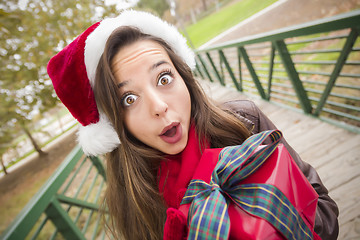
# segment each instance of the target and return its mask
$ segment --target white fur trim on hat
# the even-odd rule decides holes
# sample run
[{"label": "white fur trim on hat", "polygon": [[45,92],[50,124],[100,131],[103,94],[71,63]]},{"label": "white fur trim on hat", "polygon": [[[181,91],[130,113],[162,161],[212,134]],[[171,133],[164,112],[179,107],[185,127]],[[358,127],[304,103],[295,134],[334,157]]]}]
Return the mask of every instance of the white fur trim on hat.
[{"label": "white fur trim on hat", "polygon": [[119,146],[120,142],[119,138],[115,130],[112,125],[109,121],[104,114],[100,114],[99,122],[85,126],[80,126],[78,133],[78,141],[83,150],[86,155],[96,156],[97,155],[101,155],[112,151]]},{"label": "white fur trim on hat", "polygon": [[115,18],[108,18],[101,21],[99,26],[87,37],[84,55],[86,70],[91,86],[94,87],[96,69],[101,56],[104,50],[107,39],[115,29],[121,26],[132,26],[136,27],[146,34],[161,38],[167,42],[177,55],[181,57],[186,64],[193,70],[195,67],[195,57],[193,51],[188,46],[185,39],[178,31],[175,27],[155,16],[149,13],[131,10],[126,10],[117,17]]}]

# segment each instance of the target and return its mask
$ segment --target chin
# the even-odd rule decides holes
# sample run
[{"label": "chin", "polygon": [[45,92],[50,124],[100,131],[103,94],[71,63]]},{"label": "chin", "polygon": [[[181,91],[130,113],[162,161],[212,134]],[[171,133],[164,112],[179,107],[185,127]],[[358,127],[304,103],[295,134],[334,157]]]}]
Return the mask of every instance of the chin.
[{"label": "chin", "polygon": [[166,154],[171,155],[175,155],[180,153],[185,149],[183,148],[179,149],[176,149],[172,150],[168,149],[165,151],[163,152]]},{"label": "chin", "polygon": [[166,148],[165,148],[163,152],[166,154],[173,155],[179,154],[180,153],[185,149],[187,141],[186,140],[185,144],[175,144],[178,146],[174,146]]}]

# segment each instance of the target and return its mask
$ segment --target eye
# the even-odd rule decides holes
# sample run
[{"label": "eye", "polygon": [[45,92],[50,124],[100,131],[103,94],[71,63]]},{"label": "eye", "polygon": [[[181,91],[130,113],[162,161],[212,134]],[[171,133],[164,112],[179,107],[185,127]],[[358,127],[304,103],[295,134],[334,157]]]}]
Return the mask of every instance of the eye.
[{"label": "eye", "polygon": [[137,99],[139,97],[133,94],[129,94],[127,95],[126,95],[122,98],[122,102],[123,106],[127,107],[131,106]]},{"label": "eye", "polygon": [[158,80],[158,84],[156,85],[160,86],[163,86],[169,84],[173,81],[173,77],[172,77],[171,73],[166,73],[162,75],[161,75]]}]

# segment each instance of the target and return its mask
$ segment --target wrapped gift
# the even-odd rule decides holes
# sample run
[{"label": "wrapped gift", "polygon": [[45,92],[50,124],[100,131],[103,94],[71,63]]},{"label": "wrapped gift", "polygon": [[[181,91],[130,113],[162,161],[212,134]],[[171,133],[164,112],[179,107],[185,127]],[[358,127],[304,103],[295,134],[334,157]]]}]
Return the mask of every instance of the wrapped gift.
[{"label": "wrapped gift", "polygon": [[[183,199],[179,210],[187,216],[189,231],[188,239],[320,239],[314,231],[313,232],[318,195],[296,164],[284,146],[279,143],[281,132],[277,131],[266,131],[251,137],[241,145],[222,149],[209,149],[204,152],[197,169]],[[273,143],[262,147],[261,143],[268,137],[272,137]]]}]

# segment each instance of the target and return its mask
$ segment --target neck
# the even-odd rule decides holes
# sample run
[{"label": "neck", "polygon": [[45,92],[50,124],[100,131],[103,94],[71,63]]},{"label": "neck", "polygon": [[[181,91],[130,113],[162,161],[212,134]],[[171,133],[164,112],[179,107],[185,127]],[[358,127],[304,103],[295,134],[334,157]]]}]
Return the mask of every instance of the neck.
[{"label": "neck", "polygon": [[188,137],[188,142],[184,150],[180,153],[175,155],[167,156],[161,164],[158,172],[159,178],[159,191],[163,194],[165,202],[167,203],[168,207],[178,207],[197,166],[201,157],[203,150],[208,146],[204,143],[204,147],[200,147],[199,141],[194,124],[192,124],[189,130]]}]

